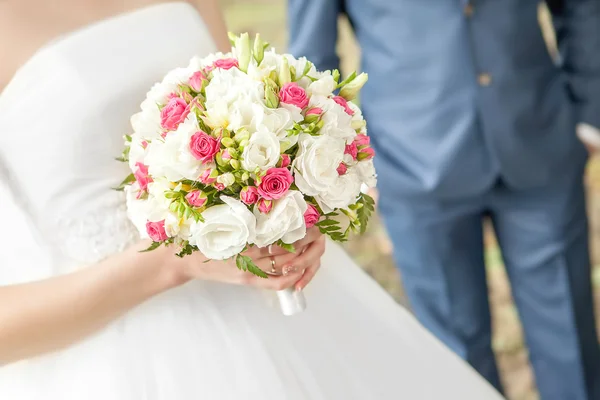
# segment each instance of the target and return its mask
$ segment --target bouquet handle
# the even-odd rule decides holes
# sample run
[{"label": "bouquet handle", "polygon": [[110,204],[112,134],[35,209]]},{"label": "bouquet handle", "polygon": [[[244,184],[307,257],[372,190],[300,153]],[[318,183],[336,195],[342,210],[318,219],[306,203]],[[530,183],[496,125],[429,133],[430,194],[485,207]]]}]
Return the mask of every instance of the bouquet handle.
[{"label": "bouquet handle", "polygon": [[306,299],[302,291],[298,291],[293,288],[290,288],[278,291],[277,292],[277,296],[279,300],[280,306],[282,313],[286,316],[292,316],[302,312],[306,309]]}]

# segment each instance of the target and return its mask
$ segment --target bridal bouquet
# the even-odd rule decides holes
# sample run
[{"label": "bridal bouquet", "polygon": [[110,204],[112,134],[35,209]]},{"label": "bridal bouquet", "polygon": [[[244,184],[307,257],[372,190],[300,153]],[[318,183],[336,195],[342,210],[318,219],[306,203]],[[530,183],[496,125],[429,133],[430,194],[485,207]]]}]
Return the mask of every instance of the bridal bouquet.
[{"label": "bridal bouquet", "polygon": [[237,267],[261,277],[268,278],[243,251],[249,246],[265,247],[274,243],[293,252],[293,244],[304,237],[307,229],[315,225],[334,241],[345,241],[351,232],[364,232],[369,217],[373,210],[373,200],[360,189],[374,186],[376,181],[372,159],[374,155],[360,109],[352,101],[367,79],[366,74],[353,74],[341,82],[338,70],[319,72],[307,59],[277,54],[258,36],[251,42],[247,34],[232,38],[232,52],[191,59],[189,66],[170,71],[163,81],[154,85],[141,105],[141,111],[131,118],[133,133],[126,136],[126,146],[120,161],[127,162],[132,172],[120,185],[127,191],[129,216],[145,238],[153,239],[151,250],[163,245],[176,245],[180,257],[199,250],[208,258],[218,260],[235,258]]}]

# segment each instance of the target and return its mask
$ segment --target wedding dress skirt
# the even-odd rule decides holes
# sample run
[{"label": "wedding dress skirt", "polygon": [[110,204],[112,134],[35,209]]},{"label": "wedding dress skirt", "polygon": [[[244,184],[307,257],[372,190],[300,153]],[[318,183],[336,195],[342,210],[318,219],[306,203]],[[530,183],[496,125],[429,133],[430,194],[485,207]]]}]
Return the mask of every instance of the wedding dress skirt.
[{"label": "wedding dress skirt", "polygon": [[[341,248],[331,242],[323,259],[321,271],[305,291],[309,309],[295,317],[284,317],[279,310],[275,294],[251,288],[195,281],[152,298],[92,336],[61,351],[0,367],[0,398],[8,400],[186,400],[190,399],[309,400],[343,400],[428,399],[493,400],[501,397],[467,365],[435,339],[350,260]],[[122,135],[128,132],[128,117],[135,112],[149,87],[171,68],[186,65],[192,55],[214,51],[214,45],[199,15],[184,2],[162,4],[114,17],[63,36],[42,48],[22,67],[0,97],[0,154],[5,170],[0,193],[0,285],[24,282],[70,272],[121,250],[136,240],[136,231],[128,221],[122,194],[111,190],[125,174],[124,166],[112,160],[122,147]]]}]

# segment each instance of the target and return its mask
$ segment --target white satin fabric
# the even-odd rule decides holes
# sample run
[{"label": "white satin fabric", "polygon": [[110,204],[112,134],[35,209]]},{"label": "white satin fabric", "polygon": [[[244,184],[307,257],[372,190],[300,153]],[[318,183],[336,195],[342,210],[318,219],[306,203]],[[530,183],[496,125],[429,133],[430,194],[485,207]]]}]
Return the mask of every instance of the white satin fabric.
[{"label": "white satin fabric", "polygon": [[[321,271],[306,291],[309,310],[295,317],[282,317],[273,294],[242,287],[196,281],[152,298],[93,336],[60,352],[0,367],[0,398],[9,400],[228,400],[333,400],[436,399],[491,400],[501,398],[479,376],[427,332],[349,259],[337,245],[329,244]],[[158,5],[108,19],[64,36],[44,47],[25,64],[0,96],[0,159],[3,165],[0,194],[0,285],[6,285],[49,277],[82,268],[126,247],[137,239],[136,232],[127,221],[122,194],[111,190],[127,172],[125,166],[113,161],[122,149],[122,135],[129,131],[129,117],[137,110],[145,92],[171,68],[188,64],[189,58],[216,50],[202,19],[192,7],[181,2]]]}]

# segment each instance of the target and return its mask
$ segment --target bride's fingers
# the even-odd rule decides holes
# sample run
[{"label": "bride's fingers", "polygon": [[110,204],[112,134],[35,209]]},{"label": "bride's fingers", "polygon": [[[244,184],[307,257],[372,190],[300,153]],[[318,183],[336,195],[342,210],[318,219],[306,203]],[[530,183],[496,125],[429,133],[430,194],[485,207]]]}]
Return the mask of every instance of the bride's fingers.
[{"label": "bride's fingers", "polygon": [[296,290],[303,290],[312,280],[321,266],[321,261],[320,259],[306,269],[300,279],[296,282],[294,286]]},{"label": "bride's fingers", "polygon": [[253,275],[247,274],[243,283],[244,284],[250,285],[264,289],[273,290],[277,291],[293,287],[295,283],[299,280],[302,275],[302,272],[295,272],[287,275],[275,276],[270,276],[266,279],[258,277]]}]

